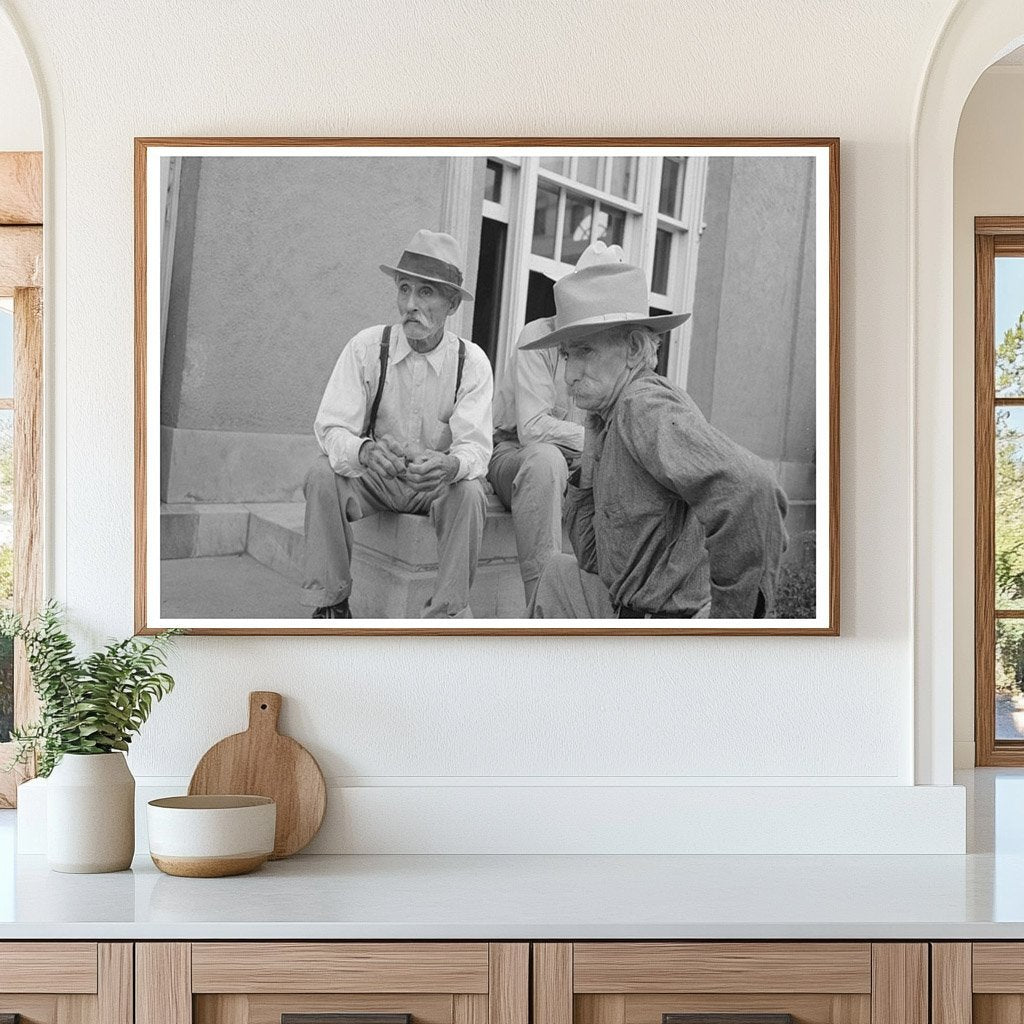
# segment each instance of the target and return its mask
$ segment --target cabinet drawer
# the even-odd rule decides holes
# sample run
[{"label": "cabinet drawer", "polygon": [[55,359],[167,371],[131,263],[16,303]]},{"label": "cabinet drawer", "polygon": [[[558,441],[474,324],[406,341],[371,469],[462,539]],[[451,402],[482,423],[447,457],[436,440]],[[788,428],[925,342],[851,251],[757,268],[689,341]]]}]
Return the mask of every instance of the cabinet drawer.
[{"label": "cabinet drawer", "polygon": [[871,948],[869,943],[576,943],[573,952],[573,985],[575,993],[646,993],[669,992],[748,993],[871,993]]},{"label": "cabinet drawer", "polygon": [[407,1017],[410,1024],[529,1024],[529,946],[524,943],[437,942],[204,942],[200,943],[139,943],[136,949],[137,1024],[397,1024]]},{"label": "cabinet drawer", "polygon": [[907,1021],[922,1024],[928,1020],[928,952],[925,944],[735,942],[596,942],[592,943],[539,943],[534,946],[534,1024],[894,1024]]},{"label": "cabinet drawer", "polygon": [[1013,942],[933,943],[933,978],[936,995],[934,1024],[1006,1024],[1024,1019],[1024,943]]},{"label": "cabinet drawer", "polygon": [[991,942],[991,943],[974,943],[972,961],[972,988],[974,993],[1001,994],[1024,994],[1024,943]]},{"label": "cabinet drawer", "polygon": [[311,992],[334,993],[385,992],[422,993],[488,993],[489,955],[487,943],[196,943],[192,945],[192,986],[195,993],[305,993]]},{"label": "cabinet drawer", "polygon": [[129,943],[63,942],[2,942],[0,946],[0,1017],[19,1015],[22,1024],[132,1024],[132,947]]},{"label": "cabinet drawer", "polygon": [[0,945],[0,993],[43,993],[92,994],[97,992],[98,972],[96,942],[7,942]]}]

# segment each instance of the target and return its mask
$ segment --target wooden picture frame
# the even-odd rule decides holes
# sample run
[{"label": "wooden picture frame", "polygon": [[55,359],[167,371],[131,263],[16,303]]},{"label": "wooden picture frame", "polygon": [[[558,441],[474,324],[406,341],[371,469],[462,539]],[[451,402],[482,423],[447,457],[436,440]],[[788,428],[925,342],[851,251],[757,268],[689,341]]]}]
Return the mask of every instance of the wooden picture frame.
[{"label": "wooden picture frame", "polygon": [[[839,140],[832,138],[722,139],[596,138],[139,138],[135,140],[136,526],[136,630],[144,634],[175,625],[205,634],[471,635],[838,635],[839,629]],[[477,288],[476,303],[456,310],[447,325],[487,354],[499,387],[523,323],[555,313],[551,284],[572,270],[586,245],[599,239],[622,246],[625,260],[648,275],[647,316],[693,313],[661,343],[658,371],[688,396],[713,427],[766,462],[788,504],[789,546],[779,573],[774,617],[528,618],[511,516],[492,495],[467,618],[421,619],[415,614],[433,585],[437,557],[426,519],[386,512],[354,530],[352,619],[310,619],[285,587],[300,588],[302,466],[318,455],[311,424],[324,387],[347,341],[393,312],[394,288],[377,270],[398,260],[407,241],[420,227],[452,235],[463,253],[466,286]],[[726,581],[708,567],[719,593]]]}]

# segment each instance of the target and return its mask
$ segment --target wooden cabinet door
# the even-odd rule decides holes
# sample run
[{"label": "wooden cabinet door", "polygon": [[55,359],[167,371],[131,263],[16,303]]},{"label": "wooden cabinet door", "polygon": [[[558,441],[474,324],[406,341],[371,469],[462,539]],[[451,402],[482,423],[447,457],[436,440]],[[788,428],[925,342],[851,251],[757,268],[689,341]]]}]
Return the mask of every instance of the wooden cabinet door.
[{"label": "wooden cabinet door", "polygon": [[933,992],[934,1024],[1017,1024],[1024,1019],[1024,942],[976,942],[972,943],[933,943]]},{"label": "wooden cabinet door", "polygon": [[533,990],[534,1024],[928,1024],[928,953],[926,944],[739,942],[609,942],[605,943],[539,943],[534,946]]},{"label": "wooden cabinet door", "polygon": [[22,1024],[132,1024],[132,947],[130,943],[61,942],[0,942],[0,1017],[18,1020]]},{"label": "wooden cabinet door", "polygon": [[384,943],[306,942],[211,942],[207,943],[139,943],[136,949],[136,1024],[401,1024],[408,1017],[409,1024],[528,1024],[529,946],[523,943],[418,942]]}]

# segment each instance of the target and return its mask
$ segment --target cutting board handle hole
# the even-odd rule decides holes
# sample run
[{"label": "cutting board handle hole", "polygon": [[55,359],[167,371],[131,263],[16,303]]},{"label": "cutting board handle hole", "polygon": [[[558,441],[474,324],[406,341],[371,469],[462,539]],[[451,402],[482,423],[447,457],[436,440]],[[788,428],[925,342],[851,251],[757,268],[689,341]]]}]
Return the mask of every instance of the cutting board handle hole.
[{"label": "cutting board handle hole", "polygon": [[260,705],[262,711],[263,710],[267,710],[268,704],[264,703]]}]

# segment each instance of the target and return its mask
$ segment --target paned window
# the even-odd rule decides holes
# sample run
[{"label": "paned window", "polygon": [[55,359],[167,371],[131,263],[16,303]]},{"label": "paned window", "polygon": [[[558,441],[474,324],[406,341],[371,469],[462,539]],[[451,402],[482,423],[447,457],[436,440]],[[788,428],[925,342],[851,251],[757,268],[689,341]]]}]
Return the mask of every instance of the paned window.
[{"label": "paned window", "polygon": [[[487,156],[482,175],[483,188],[480,281],[473,324],[473,339],[492,339],[489,351],[499,379],[523,323],[554,313],[554,283],[575,268],[587,247],[597,241],[621,246],[626,261],[643,269],[649,280],[651,307],[673,312],[692,310],[708,163],[707,157],[670,156],[660,152],[619,154],[613,150],[597,154],[582,152],[529,156],[516,163],[506,156]],[[685,387],[689,356],[689,326],[685,324],[663,343],[659,368],[677,385]],[[488,255],[500,248],[506,257],[500,265]],[[501,304],[492,301],[482,313],[490,295],[501,293]],[[491,223],[495,219],[503,221],[504,235]]]},{"label": "paned window", "polygon": [[978,218],[976,224],[976,636],[976,760],[979,765],[1024,765],[1024,218]]},{"label": "paned window", "polygon": [[592,243],[600,240],[609,245],[625,243],[629,214],[639,212],[633,203],[636,191],[637,157],[576,156],[543,157],[539,162],[539,168],[531,253],[573,267],[585,249]]}]

